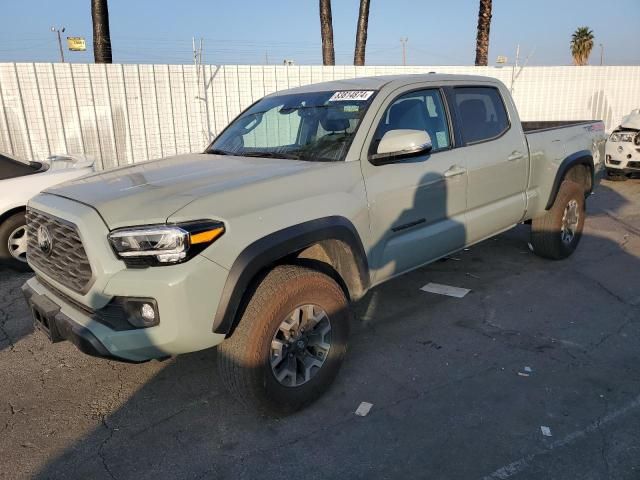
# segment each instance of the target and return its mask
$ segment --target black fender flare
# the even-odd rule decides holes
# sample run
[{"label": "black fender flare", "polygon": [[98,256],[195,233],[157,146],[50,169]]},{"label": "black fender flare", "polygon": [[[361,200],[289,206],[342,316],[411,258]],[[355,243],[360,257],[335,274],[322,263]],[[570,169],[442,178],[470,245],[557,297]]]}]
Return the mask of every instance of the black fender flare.
[{"label": "black fender flare", "polygon": [[330,216],[301,223],[270,234],[250,244],[237,257],[230,270],[225,283],[214,319],[213,333],[229,335],[235,328],[246,292],[258,274],[281,259],[300,251],[322,240],[338,240],[343,242],[351,249],[362,285],[365,291],[370,286],[370,278],[367,257],[358,233],[352,223],[343,216]]},{"label": "black fender flare", "polygon": [[570,169],[578,165],[583,165],[588,168],[591,175],[591,186],[595,185],[593,157],[591,151],[587,150],[581,150],[565,158],[561,163],[557,171],[552,187],[549,198],[545,207],[545,210],[550,210],[554,203],[563,180]]}]

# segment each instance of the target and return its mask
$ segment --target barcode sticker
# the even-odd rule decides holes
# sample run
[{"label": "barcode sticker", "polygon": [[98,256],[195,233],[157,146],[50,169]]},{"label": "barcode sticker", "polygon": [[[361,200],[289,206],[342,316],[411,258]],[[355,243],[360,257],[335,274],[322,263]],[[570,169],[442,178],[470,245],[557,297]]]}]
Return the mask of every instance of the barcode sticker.
[{"label": "barcode sticker", "polygon": [[341,91],[335,92],[329,100],[329,102],[336,101],[354,101],[352,100],[361,101],[365,101],[369,99],[373,95],[374,91]]}]

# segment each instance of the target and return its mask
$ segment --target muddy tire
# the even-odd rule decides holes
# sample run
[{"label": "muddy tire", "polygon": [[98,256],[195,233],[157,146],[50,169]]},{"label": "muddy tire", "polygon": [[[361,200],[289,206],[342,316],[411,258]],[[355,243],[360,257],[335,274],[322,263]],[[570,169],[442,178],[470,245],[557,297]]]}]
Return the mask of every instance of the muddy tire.
[{"label": "muddy tire", "polygon": [[552,259],[563,259],[569,256],[576,250],[582,234],[585,216],[585,205],[584,188],[579,184],[570,180],[563,180],[553,206],[543,216],[533,219],[531,230],[531,242],[534,253],[542,257]]},{"label": "muddy tire", "polygon": [[0,262],[19,272],[27,272],[31,270],[26,262],[26,221],[24,212],[19,212],[7,218],[0,226]]},{"label": "muddy tire", "polygon": [[350,316],[347,299],[341,287],[330,277],[317,271],[298,266],[278,266],[268,273],[254,291],[242,317],[233,334],[218,347],[218,364],[221,377],[225,385],[236,399],[248,407],[270,415],[284,415],[300,410],[317,399],[331,386],[346,355]]}]

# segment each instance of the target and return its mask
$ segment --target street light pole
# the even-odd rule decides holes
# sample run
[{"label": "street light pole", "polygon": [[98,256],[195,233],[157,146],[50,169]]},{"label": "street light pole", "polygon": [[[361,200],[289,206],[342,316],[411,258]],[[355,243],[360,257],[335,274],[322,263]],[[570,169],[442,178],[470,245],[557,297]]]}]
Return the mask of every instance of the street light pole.
[{"label": "street light pole", "polygon": [[65,27],[60,28],[56,29],[56,28],[52,26],[51,31],[57,34],[57,38],[60,55],[61,61],[63,63],[65,62],[64,55],[64,53],[62,45],[61,34],[65,31]]},{"label": "street light pole", "polygon": [[600,48],[600,66],[604,65],[603,64],[604,56],[604,47],[602,43],[599,44]]}]

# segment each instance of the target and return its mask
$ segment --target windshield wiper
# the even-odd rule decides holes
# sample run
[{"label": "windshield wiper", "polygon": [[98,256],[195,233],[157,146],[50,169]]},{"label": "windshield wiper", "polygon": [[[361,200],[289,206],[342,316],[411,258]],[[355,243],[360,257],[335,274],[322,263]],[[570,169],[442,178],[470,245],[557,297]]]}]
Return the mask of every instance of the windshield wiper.
[{"label": "windshield wiper", "polygon": [[210,149],[206,151],[207,154],[226,155],[236,155],[232,152],[229,152],[224,150],[218,149]]},{"label": "windshield wiper", "polygon": [[244,152],[240,155],[250,157],[276,158],[298,160],[303,159],[298,155],[288,153],[280,152]]}]

